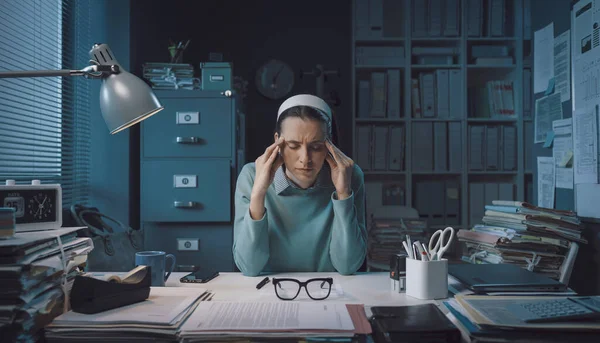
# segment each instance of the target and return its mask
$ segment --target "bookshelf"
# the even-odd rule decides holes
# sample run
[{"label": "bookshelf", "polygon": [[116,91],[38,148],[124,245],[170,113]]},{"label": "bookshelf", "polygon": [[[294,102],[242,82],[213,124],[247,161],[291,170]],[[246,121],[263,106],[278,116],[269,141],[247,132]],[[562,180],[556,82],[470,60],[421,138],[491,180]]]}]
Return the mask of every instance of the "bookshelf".
[{"label": "bookshelf", "polygon": [[[353,0],[352,58],[353,116],[352,122],[353,158],[364,170],[368,214],[372,207],[400,205],[416,208],[432,229],[450,225],[458,229],[472,227],[474,216],[483,215],[483,205],[489,199],[512,193],[512,200],[532,201],[532,155],[525,143],[533,130],[531,83],[531,54],[532,48],[531,18],[523,18],[530,0]],[[490,106],[491,102],[478,95],[484,90],[495,97],[494,88],[500,90],[493,106],[498,112],[486,114],[481,106]],[[431,104],[431,93],[423,94],[423,84],[434,85],[433,115],[424,113],[424,97],[429,96],[426,104]],[[396,199],[386,197],[387,187],[403,188]],[[390,170],[391,161],[402,157],[401,170]],[[445,96],[436,86],[446,78],[448,92]],[[419,97],[413,97],[413,81],[419,80]],[[482,168],[474,168],[477,161],[470,156],[483,156]],[[402,139],[392,137],[392,128],[400,128]],[[419,99],[421,115],[414,112],[415,99]],[[397,103],[394,94],[399,98],[399,115],[392,114]],[[394,143],[399,140],[404,144],[399,150]],[[470,210],[480,200],[478,212]],[[479,189],[487,189],[488,193],[473,193]],[[495,51],[496,55],[486,57],[487,51]],[[426,78],[424,74],[433,75],[433,83]],[[386,146],[384,154],[376,149]],[[427,55],[438,48],[437,55]],[[386,129],[388,133],[385,139],[381,137]],[[382,167],[383,155],[387,167]],[[387,110],[382,113],[382,102]],[[446,210],[457,212],[455,216]]]}]

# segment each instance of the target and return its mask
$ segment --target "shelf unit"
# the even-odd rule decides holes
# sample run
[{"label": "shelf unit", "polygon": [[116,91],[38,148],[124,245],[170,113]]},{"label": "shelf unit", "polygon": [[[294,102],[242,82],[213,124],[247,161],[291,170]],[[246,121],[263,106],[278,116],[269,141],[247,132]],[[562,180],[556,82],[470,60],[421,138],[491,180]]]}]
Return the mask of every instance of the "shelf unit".
[{"label": "shelf unit", "polygon": [[[369,2],[379,0],[353,0],[352,43],[352,68],[353,114],[352,119],[353,159],[360,165],[360,149],[357,129],[366,126],[404,126],[404,168],[400,171],[371,170],[364,167],[367,198],[367,212],[373,207],[384,206],[381,194],[385,194],[385,184],[401,185],[404,189],[404,200],[399,200],[403,205],[418,209],[417,184],[421,182],[451,180],[459,185],[459,221],[451,225],[456,228],[467,228],[473,226],[471,222],[469,184],[474,183],[514,183],[513,199],[531,201],[529,189],[533,180],[532,172],[526,169],[525,159],[532,156],[524,151],[526,138],[525,123],[532,127],[531,117],[524,117],[524,69],[531,69],[527,56],[533,49],[532,32],[524,34],[524,2],[520,0],[504,0],[505,12],[505,37],[472,37],[467,34],[469,0],[458,0],[458,37],[413,37],[413,5],[418,1],[420,7],[425,2],[428,11],[431,0],[380,0],[385,11],[381,33],[365,33],[364,19],[359,19],[360,13],[370,6]],[[463,111],[448,118],[415,118],[412,113],[411,80],[421,73],[438,69],[460,70],[460,83],[449,86],[461,88],[460,107]],[[413,162],[415,126],[424,123],[460,123],[461,137],[461,169],[453,171],[417,170]],[[474,126],[515,127],[517,141],[513,142],[516,152],[515,170],[469,170],[469,128]],[[370,73],[375,71],[386,72],[392,68],[400,71],[400,118],[365,118],[360,109],[361,88],[359,84],[360,80],[370,80]],[[468,87],[490,80],[511,80],[513,84],[515,118],[480,118],[470,111]],[[473,45],[507,45],[514,62],[509,65],[472,64],[471,49]],[[404,47],[404,63],[387,63],[382,66],[372,66],[365,63],[363,51],[360,55],[361,63],[357,64],[357,50],[362,47]],[[413,55],[413,47],[454,47],[459,51],[452,64],[419,65]],[[393,38],[386,34],[386,18],[396,17],[401,23],[401,28],[394,31],[402,32]],[[487,7],[490,0],[481,0],[483,10],[481,34],[486,35]],[[429,228],[442,228],[446,223],[430,223]],[[529,116],[533,113],[531,95],[529,99]],[[375,151],[375,141],[371,139],[371,156]],[[433,137],[423,137],[431,140],[431,146],[435,146]],[[436,0],[435,3],[445,4],[447,0]],[[384,38],[364,36],[365,35],[380,35]],[[504,129],[498,129],[499,135],[503,136]],[[396,13],[388,13],[395,8]],[[373,94],[371,87],[368,94]],[[442,16],[447,12],[441,10]],[[388,137],[388,153],[390,148]]]}]

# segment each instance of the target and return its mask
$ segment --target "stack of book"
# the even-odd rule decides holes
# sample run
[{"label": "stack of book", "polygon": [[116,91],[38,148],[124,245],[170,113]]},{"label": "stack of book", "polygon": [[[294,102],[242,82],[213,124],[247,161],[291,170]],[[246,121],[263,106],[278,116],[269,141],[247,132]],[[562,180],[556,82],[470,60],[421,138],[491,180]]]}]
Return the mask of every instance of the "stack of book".
[{"label": "stack of book", "polygon": [[581,222],[574,212],[538,207],[525,202],[494,200],[491,205],[486,205],[482,223],[474,225],[471,230],[459,230],[458,235],[459,241],[464,242],[466,248],[462,259],[472,263],[510,263],[564,282],[568,280],[578,249],[578,243],[588,243],[581,235],[583,227]]},{"label": "stack of book", "polygon": [[0,335],[3,341],[17,342],[28,341],[37,341],[42,333],[42,328],[63,312],[66,308],[64,295],[69,292],[75,277],[81,272],[80,267],[87,263],[87,255],[93,250],[93,244],[91,238],[77,238],[77,232],[80,228],[63,228],[54,230],[17,233],[12,238],[0,241]]},{"label": "stack of book", "polygon": [[426,221],[415,219],[402,219],[394,220],[373,218],[368,236],[368,261],[372,266],[376,266],[381,269],[389,269],[390,257],[392,255],[405,252],[402,242],[409,236],[413,242],[418,241],[428,243],[427,223]]},{"label": "stack of book", "polygon": [[191,90],[196,89],[200,89],[200,83],[199,79],[194,77],[194,67],[190,64],[162,63],[145,63],[143,66],[143,77],[150,82],[153,89],[173,90],[182,89],[186,89]]}]

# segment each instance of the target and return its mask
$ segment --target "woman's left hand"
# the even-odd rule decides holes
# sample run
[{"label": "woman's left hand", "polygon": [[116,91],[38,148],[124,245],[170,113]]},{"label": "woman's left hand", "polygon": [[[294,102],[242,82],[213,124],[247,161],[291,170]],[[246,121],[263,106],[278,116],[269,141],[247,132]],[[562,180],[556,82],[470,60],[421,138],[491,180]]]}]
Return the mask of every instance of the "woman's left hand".
[{"label": "woman's left hand", "polygon": [[328,139],[327,138],[326,143],[329,153],[326,157],[326,159],[330,166],[332,180],[337,192],[338,200],[342,200],[348,198],[351,194],[351,184],[354,162],[352,159],[347,156]]}]

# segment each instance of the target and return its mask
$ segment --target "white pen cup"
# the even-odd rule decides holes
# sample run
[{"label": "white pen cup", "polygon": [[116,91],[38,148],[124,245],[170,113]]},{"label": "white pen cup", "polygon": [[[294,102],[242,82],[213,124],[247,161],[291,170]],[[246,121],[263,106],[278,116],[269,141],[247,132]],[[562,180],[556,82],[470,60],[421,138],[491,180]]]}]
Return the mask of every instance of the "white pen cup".
[{"label": "white pen cup", "polygon": [[425,300],[442,299],[447,297],[448,291],[448,259],[429,261],[416,260],[408,258],[406,261],[406,294],[415,298]]}]

